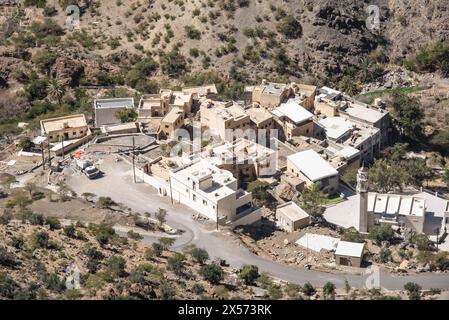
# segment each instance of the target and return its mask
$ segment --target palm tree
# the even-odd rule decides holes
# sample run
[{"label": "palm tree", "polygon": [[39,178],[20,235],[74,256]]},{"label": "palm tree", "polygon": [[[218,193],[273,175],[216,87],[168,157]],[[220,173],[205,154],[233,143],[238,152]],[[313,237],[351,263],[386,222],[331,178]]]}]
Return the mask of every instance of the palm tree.
[{"label": "palm tree", "polygon": [[66,90],[64,84],[56,79],[52,79],[49,83],[47,88],[48,96],[52,99],[57,100],[59,105],[61,105],[61,102]]},{"label": "palm tree", "polygon": [[320,192],[320,187],[319,183],[315,183],[314,185],[309,188],[304,189],[302,192],[302,205],[309,213],[313,218],[319,218],[322,214],[322,206],[325,202],[326,196],[321,190]]}]

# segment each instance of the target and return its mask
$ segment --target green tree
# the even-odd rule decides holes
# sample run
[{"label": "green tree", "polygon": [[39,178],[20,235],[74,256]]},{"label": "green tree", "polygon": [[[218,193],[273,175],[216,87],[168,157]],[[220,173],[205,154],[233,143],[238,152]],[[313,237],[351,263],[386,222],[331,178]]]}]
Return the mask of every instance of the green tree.
[{"label": "green tree", "polygon": [[247,189],[248,192],[252,193],[253,198],[263,204],[268,204],[271,197],[270,193],[267,191],[269,186],[269,184],[265,182],[263,182],[259,180],[256,180],[249,183]]},{"label": "green tree", "polygon": [[202,266],[199,271],[199,273],[204,279],[212,284],[216,285],[220,283],[220,282],[224,280],[224,276],[225,274],[223,269],[219,265],[213,264],[209,264]]},{"label": "green tree", "polygon": [[422,133],[422,121],[424,117],[424,113],[420,104],[417,98],[413,98],[406,95],[395,91],[392,95],[392,104],[393,110],[392,115],[401,135],[406,137],[412,140],[420,140]]},{"label": "green tree", "polygon": [[135,122],[138,116],[138,115],[137,111],[133,108],[122,108],[118,110],[117,110],[115,114],[116,118],[120,120],[121,123],[124,123]]},{"label": "green tree", "polygon": [[416,283],[410,282],[409,282],[404,285],[404,289],[408,292],[408,296],[410,300],[420,300],[421,298],[421,293],[420,295],[421,287],[421,286]]},{"label": "green tree", "polygon": [[386,241],[390,242],[393,240],[394,236],[394,231],[391,226],[390,224],[381,224],[383,225],[377,226],[372,228],[369,233],[368,238],[374,241],[378,244],[382,243],[380,242]]},{"label": "green tree", "polygon": [[125,276],[125,271],[126,263],[123,257],[113,255],[115,256],[110,257],[106,264],[107,269],[114,278],[121,277]]},{"label": "green tree", "polygon": [[253,285],[258,278],[259,278],[259,274],[258,267],[254,265],[244,265],[240,271],[239,276],[240,279],[244,280],[244,281],[246,285]]},{"label": "green tree", "polygon": [[190,252],[190,254],[193,260],[201,265],[202,265],[209,259],[209,255],[207,251],[203,249],[199,248],[193,248]]},{"label": "green tree", "polygon": [[157,221],[158,220],[160,228],[166,222],[167,210],[163,209],[164,208],[159,208],[157,212],[153,213]]},{"label": "green tree", "polygon": [[288,15],[283,18],[277,25],[277,30],[288,38],[290,39],[294,39],[298,38],[302,36],[302,27],[299,21],[291,15]]},{"label": "green tree", "polygon": [[167,260],[168,265],[168,269],[172,271],[178,276],[182,276],[184,272],[185,268],[185,257],[183,254],[179,253],[175,253],[174,255],[170,256]]},{"label": "green tree", "polygon": [[434,176],[434,173],[432,169],[427,166],[425,159],[410,159],[412,160],[403,161],[401,164],[405,171],[408,178],[408,184],[418,188],[422,187],[425,181],[433,180]]},{"label": "green tree", "polygon": [[166,250],[175,243],[175,239],[173,238],[166,237],[162,237],[158,240],[159,244],[163,247],[163,250]]},{"label": "green tree", "polygon": [[410,242],[418,246],[418,250],[423,251],[430,251],[434,250],[434,245],[427,235],[423,234],[415,234],[411,237]]},{"label": "green tree", "polygon": [[48,96],[52,99],[57,102],[60,107],[62,103],[62,98],[63,98],[66,91],[64,84],[56,79],[52,79],[48,84],[47,91]]},{"label": "green tree", "polygon": [[393,164],[389,163],[387,159],[378,159],[374,164],[369,171],[369,176],[370,184],[377,192],[387,193],[396,189],[402,189],[404,184],[408,181],[409,177],[403,167],[399,164]]},{"label": "green tree", "polygon": [[49,235],[47,232],[43,231],[35,231],[31,236],[31,247],[34,249],[42,248],[45,249],[49,247]]},{"label": "green tree", "polygon": [[33,146],[33,144],[30,138],[28,137],[23,137],[25,138],[21,138],[18,145],[21,149],[26,150],[28,150],[32,148]]},{"label": "green tree", "polygon": [[51,66],[55,63],[57,56],[56,54],[46,49],[43,49],[38,51],[34,54],[32,58],[32,62],[37,66],[44,72],[47,74],[49,74]]},{"label": "green tree", "polygon": [[176,50],[172,50],[172,51],[161,56],[160,60],[161,62],[163,72],[172,77],[176,77],[182,75],[187,69],[187,64],[184,57]]},{"label": "green tree", "polygon": [[302,192],[302,206],[312,217],[317,218],[321,216],[323,212],[323,204],[325,203],[326,197],[324,193],[320,191],[320,187],[319,183],[315,183],[314,185],[309,188],[305,188]]},{"label": "green tree", "polygon": [[327,282],[323,287],[323,293],[324,299],[329,300],[334,300],[336,291],[335,293],[336,288],[334,284],[330,282]]},{"label": "green tree", "polygon": [[176,295],[176,289],[166,282],[163,282],[160,286],[160,298],[163,300],[171,300],[175,299]]},{"label": "green tree", "polygon": [[314,288],[310,282],[306,282],[302,288],[302,292],[307,296],[309,297],[315,294],[316,293],[316,289]]}]

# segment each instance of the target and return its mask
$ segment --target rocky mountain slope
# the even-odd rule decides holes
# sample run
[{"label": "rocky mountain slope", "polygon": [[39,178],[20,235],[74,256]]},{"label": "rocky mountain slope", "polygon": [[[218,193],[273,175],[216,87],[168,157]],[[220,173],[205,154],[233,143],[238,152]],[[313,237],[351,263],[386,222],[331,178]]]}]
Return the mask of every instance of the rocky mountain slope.
[{"label": "rocky mountain slope", "polygon": [[[39,101],[68,103],[70,110],[89,111],[91,106],[89,98],[100,93],[83,90],[99,87],[123,86],[145,93],[157,92],[160,87],[175,87],[213,82],[217,83],[224,99],[238,98],[245,84],[256,83],[264,79],[333,85],[351,94],[359,93],[365,84],[381,79],[390,70],[416,54],[418,50],[448,38],[449,4],[446,0],[375,0],[371,1],[349,0],[288,0],[280,1],[258,0],[176,0],[104,1],[45,0],[26,2],[28,6],[1,8],[0,31],[0,119],[30,120],[42,114],[63,112],[58,108],[42,104],[23,119],[22,115]],[[60,98],[48,92],[48,84],[54,80],[59,82],[63,92]],[[67,16],[66,10],[71,3],[79,6],[79,24],[76,9],[74,15]],[[8,105],[15,105],[14,111]]]}]

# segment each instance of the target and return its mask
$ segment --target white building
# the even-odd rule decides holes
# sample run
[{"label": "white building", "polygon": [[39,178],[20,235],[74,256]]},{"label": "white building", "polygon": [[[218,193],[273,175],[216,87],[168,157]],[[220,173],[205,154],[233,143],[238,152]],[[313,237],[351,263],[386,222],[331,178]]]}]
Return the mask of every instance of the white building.
[{"label": "white building", "polygon": [[292,232],[300,228],[307,227],[310,223],[310,215],[297,205],[293,202],[289,202],[278,206],[276,209],[276,215],[277,225],[281,228],[288,232]]},{"label": "white building", "polygon": [[173,201],[186,205],[208,218],[221,224],[230,223],[234,225],[250,224],[260,220],[260,209],[252,205],[252,194],[237,188],[237,181],[233,176],[231,172],[220,169],[204,159],[196,159],[188,164],[178,168],[171,170],[169,174],[170,178],[168,194],[172,197]]},{"label": "white building", "polygon": [[287,172],[304,180],[307,186],[309,187],[316,183],[318,183],[323,191],[331,194],[337,192],[339,185],[339,175],[337,170],[317,153],[313,150],[308,150],[296,153],[287,157]]}]

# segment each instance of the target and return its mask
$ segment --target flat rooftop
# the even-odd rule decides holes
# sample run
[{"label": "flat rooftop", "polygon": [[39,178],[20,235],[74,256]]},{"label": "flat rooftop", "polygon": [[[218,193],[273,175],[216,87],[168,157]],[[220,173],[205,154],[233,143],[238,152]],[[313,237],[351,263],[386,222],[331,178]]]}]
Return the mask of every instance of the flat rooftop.
[{"label": "flat rooftop", "polygon": [[339,240],[341,239],[328,236],[317,234],[307,233],[295,242],[297,244],[306,248],[314,251],[319,252],[324,249],[330,251],[336,250]]},{"label": "flat rooftop", "polygon": [[307,150],[288,156],[288,160],[300,171],[309,179],[313,182],[326,178],[338,175],[338,171],[328,162],[321,157],[318,153],[313,150]]},{"label": "flat rooftop", "polygon": [[288,118],[296,124],[313,119],[313,114],[301,106],[297,103],[291,100],[286,103],[282,103],[279,107],[272,111],[275,116],[280,117],[284,116]]},{"label": "flat rooftop", "polygon": [[309,217],[309,214],[306,212],[296,204],[293,202],[288,202],[277,207],[276,212],[282,213],[292,221],[297,221]]},{"label": "flat rooftop", "polygon": [[327,137],[333,140],[339,140],[350,132],[355,128],[355,124],[348,120],[341,117],[330,117],[319,120],[319,124],[324,127]]},{"label": "flat rooftop", "polygon": [[245,110],[246,114],[248,114],[253,122],[257,123],[255,124],[261,123],[268,120],[272,118],[272,114],[264,108],[260,107],[252,107]]},{"label": "flat rooftop", "polygon": [[183,115],[183,111],[177,108],[174,108],[170,110],[170,111],[162,120],[162,122],[173,123],[177,121]]},{"label": "flat rooftop", "polygon": [[200,180],[205,177],[210,176],[212,177],[213,183],[212,187],[204,190],[198,190],[203,193],[210,199],[218,200],[237,192],[227,186],[236,180],[233,176],[231,172],[217,168],[217,167],[206,160],[201,158],[199,158],[177,169],[173,170],[170,174],[177,179],[186,183],[192,179],[196,180]]},{"label": "flat rooftop", "polygon": [[350,103],[345,107],[344,107],[339,111],[345,113],[354,118],[371,123],[375,123],[387,115],[386,111],[383,112],[364,104],[360,103]]},{"label": "flat rooftop", "polygon": [[263,88],[263,93],[266,94],[280,96],[286,90],[287,86],[288,85],[284,84],[270,82],[266,84],[264,90]]},{"label": "flat rooftop", "polygon": [[86,119],[84,114],[77,114],[63,117],[53,118],[41,120],[41,124],[42,134],[48,134],[49,132],[53,132],[62,130],[66,129],[75,128],[87,127]]},{"label": "flat rooftop", "polygon": [[335,255],[354,257],[358,258],[362,257],[365,245],[364,243],[360,243],[344,241],[339,241],[336,248]]},{"label": "flat rooftop", "polygon": [[411,216],[425,216],[425,200],[418,197],[411,196],[405,195],[385,194],[369,193],[368,198],[368,212],[372,212],[380,214]]},{"label": "flat rooftop", "polygon": [[248,116],[243,108],[235,102],[222,102],[207,100],[209,101],[203,102],[207,104],[207,108],[225,121],[233,119],[235,120],[239,120],[246,117],[250,118]]},{"label": "flat rooftop", "polygon": [[110,98],[106,99],[96,99],[94,103],[96,109],[122,108],[126,107],[127,108],[134,108],[134,99],[132,98]]},{"label": "flat rooftop", "polygon": [[218,92],[215,84],[208,84],[206,85],[194,87],[190,87],[182,89],[183,92],[188,93],[198,94],[200,96],[205,96],[211,94],[218,94]]}]

